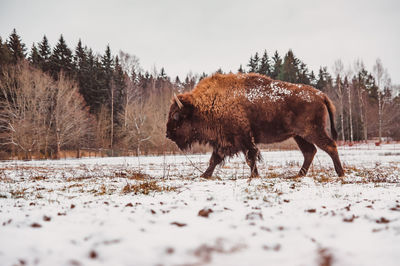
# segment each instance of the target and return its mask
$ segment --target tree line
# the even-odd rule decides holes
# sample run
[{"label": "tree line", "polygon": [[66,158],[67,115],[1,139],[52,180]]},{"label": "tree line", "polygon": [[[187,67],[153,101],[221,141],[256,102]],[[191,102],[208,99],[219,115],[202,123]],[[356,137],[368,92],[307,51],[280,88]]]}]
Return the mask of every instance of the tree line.
[{"label": "tree line", "polygon": [[34,43],[29,52],[18,33],[14,30],[4,42],[0,37],[0,143],[3,156],[16,155],[27,158],[36,157],[59,157],[62,150],[80,150],[84,148],[102,149],[109,155],[123,154],[127,151],[134,151],[138,154],[159,152],[163,150],[176,151],[175,146],[165,138],[165,128],[170,102],[174,92],[183,92],[193,88],[199,78],[189,73],[182,82],[178,76],[172,81],[163,68],[149,72],[142,69],[136,56],[120,51],[117,55],[113,55],[108,45],[103,54],[96,54],[79,40],[74,50],[69,49],[62,34],[55,46],[51,47],[45,35],[39,43]]},{"label": "tree line", "polygon": [[[198,75],[188,74],[182,82],[177,76],[174,80],[167,75],[164,68],[143,71],[136,56],[121,51],[115,56],[108,45],[103,54],[96,53],[79,40],[74,50],[70,49],[62,35],[53,48],[45,36],[28,50],[15,28],[6,40],[0,39],[0,141],[2,157],[17,156],[24,158],[52,157],[57,158],[62,150],[76,150],[78,157],[82,149],[90,149],[104,150],[107,155],[120,155],[133,150],[136,154],[147,153],[159,153],[165,151],[176,151],[176,146],[165,138],[165,126],[170,105],[173,94],[191,90],[206,74]],[[333,74],[329,73],[327,67],[321,67],[316,76],[290,49],[282,58],[276,50],[272,57],[265,51],[251,56],[246,67],[240,65],[238,72],[254,72],[264,74],[276,79],[296,83],[309,84],[326,93],[333,99],[338,110],[337,122],[340,139],[350,141],[389,137],[399,140],[399,96],[395,94],[389,76],[378,59],[372,72],[368,72],[361,61],[357,61],[352,69],[345,70],[341,61],[335,62]],[[224,73],[220,68],[217,72]]]}]

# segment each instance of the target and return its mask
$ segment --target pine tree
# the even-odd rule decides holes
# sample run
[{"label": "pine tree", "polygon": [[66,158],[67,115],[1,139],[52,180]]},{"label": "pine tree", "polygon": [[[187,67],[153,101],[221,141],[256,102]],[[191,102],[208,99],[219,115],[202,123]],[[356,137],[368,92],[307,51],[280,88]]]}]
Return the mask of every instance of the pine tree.
[{"label": "pine tree", "polygon": [[253,58],[251,55],[248,65],[249,69],[249,73],[257,73],[259,68],[259,63],[260,59],[257,51],[254,56]]},{"label": "pine tree", "polygon": [[61,70],[65,72],[67,76],[71,77],[73,73],[74,70],[72,52],[68,47],[62,35],[61,35],[59,40],[54,49],[52,54],[50,58],[50,63],[51,67],[50,71],[53,78],[57,79],[58,75]]},{"label": "pine tree", "polygon": [[84,70],[87,66],[87,57],[86,48],[83,47],[82,44],[81,40],[79,39],[77,46],[75,50],[74,58],[74,62],[77,71],[82,70]]},{"label": "pine tree", "polygon": [[[307,66],[302,61],[298,70],[298,75],[297,73],[298,78],[297,82],[301,84],[305,84],[310,85],[311,83],[311,76],[308,72]],[[314,76],[313,78],[315,78]]]},{"label": "pine tree", "polygon": [[297,75],[298,71],[298,67],[299,61],[294,55],[292,51],[293,50],[289,50],[287,54],[285,55],[281,73],[278,75],[278,79],[289,82],[296,83],[298,79]]},{"label": "pine tree", "polygon": [[23,44],[20,37],[17,33],[15,28],[14,28],[12,33],[11,33],[7,42],[7,46],[9,49],[11,55],[12,61],[12,63],[16,64],[19,61],[23,59],[25,59],[26,53],[25,54],[26,51],[25,44]]},{"label": "pine tree", "polygon": [[323,91],[327,91],[332,85],[332,79],[330,75],[327,70],[327,67],[320,67],[318,77],[318,79],[315,87],[320,90]]},{"label": "pine tree", "polygon": [[114,94],[114,99],[115,115],[116,115],[121,111],[122,111],[123,104],[123,100],[125,96],[124,93],[126,92],[125,87],[126,85],[125,78],[127,78],[124,72],[120,63],[119,64],[119,59],[117,55],[115,59],[115,64],[113,76],[113,81],[115,89]]},{"label": "pine tree", "polygon": [[312,70],[309,76],[310,83],[309,84],[315,87],[316,85],[316,79],[315,75],[313,71]]},{"label": "pine tree", "polygon": [[167,75],[163,66],[160,71],[159,78],[163,79],[167,79],[168,76]]},{"label": "pine tree", "polygon": [[31,52],[29,56],[29,60],[33,66],[34,65],[36,67],[40,67],[40,56],[37,48],[35,44],[33,44],[31,50]]},{"label": "pine tree", "polygon": [[105,88],[104,89],[108,91],[109,91],[109,87],[110,87],[113,74],[113,70],[114,62],[111,52],[110,46],[108,44],[105,51],[105,53],[101,58],[101,63],[103,72],[103,76],[104,80],[103,80]]},{"label": "pine tree", "polygon": [[245,71],[243,69],[242,64],[241,64],[238,70],[238,73],[244,73]]},{"label": "pine tree", "polygon": [[199,81],[207,77],[208,75],[204,72],[200,75],[199,80]]},{"label": "pine tree", "polygon": [[271,69],[270,60],[269,58],[266,50],[265,49],[262,57],[260,61],[260,65],[258,71],[258,73],[269,76],[271,75]]},{"label": "pine tree", "polygon": [[276,52],[275,50],[274,56],[272,58],[273,64],[273,68],[271,72],[271,78],[276,79],[280,76],[281,71],[282,67],[282,60],[279,55],[277,50]]},{"label": "pine tree", "polygon": [[87,104],[90,106],[90,110],[92,113],[96,113],[104,102],[106,96],[102,93],[98,93],[103,91],[100,89],[104,86],[102,80],[103,72],[101,63],[97,57],[96,57],[91,49],[87,53],[87,70],[84,74],[84,80],[85,82],[83,95]]},{"label": "pine tree", "polygon": [[45,72],[49,71],[50,69],[50,64],[51,48],[48,42],[46,35],[44,35],[42,40],[38,45],[39,61],[39,65],[41,69]]},{"label": "pine tree", "polygon": [[11,63],[11,54],[5,42],[4,44],[3,41],[1,37],[0,38],[0,73],[2,73],[2,70],[3,66],[7,65],[7,64]]},{"label": "pine tree", "polygon": [[82,46],[82,43],[80,39],[75,50],[74,59],[75,71],[75,75],[74,75],[78,82],[80,92],[84,98],[87,104],[90,106],[89,100],[90,96],[89,95],[91,91],[91,80],[95,77],[91,76],[88,55],[87,48]]}]

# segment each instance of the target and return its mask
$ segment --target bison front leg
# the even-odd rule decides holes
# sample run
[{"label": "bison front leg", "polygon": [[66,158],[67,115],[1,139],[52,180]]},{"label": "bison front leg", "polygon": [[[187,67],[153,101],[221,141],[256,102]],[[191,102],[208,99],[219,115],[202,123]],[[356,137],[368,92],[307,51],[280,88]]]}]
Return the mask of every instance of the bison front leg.
[{"label": "bison front leg", "polygon": [[210,178],[212,175],[214,171],[215,167],[223,161],[224,157],[223,155],[218,153],[218,152],[214,150],[212,154],[209,162],[209,166],[205,172],[201,175],[201,177],[206,178]]},{"label": "bison front leg", "polygon": [[256,163],[257,160],[260,156],[259,150],[255,147],[253,147],[251,148],[245,152],[245,155],[246,161],[249,166],[251,170],[251,176],[249,177],[257,177],[259,176]]}]

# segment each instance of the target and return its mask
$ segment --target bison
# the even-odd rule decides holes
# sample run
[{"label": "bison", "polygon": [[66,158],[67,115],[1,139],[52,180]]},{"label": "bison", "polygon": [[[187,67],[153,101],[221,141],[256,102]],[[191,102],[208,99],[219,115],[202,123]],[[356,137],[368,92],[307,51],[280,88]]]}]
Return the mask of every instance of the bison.
[{"label": "bison", "polygon": [[[275,80],[263,75],[251,73],[252,74],[216,74],[200,81],[193,90],[179,95],[175,95],[169,113],[166,136],[177,144],[181,150],[187,149],[194,143],[209,144],[213,149],[208,168],[201,176],[205,178],[211,177],[215,168],[219,164],[227,157],[243,152],[251,171],[251,177],[258,176],[256,161],[261,159],[260,152],[256,145],[260,143],[269,143],[280,142],[293,137],[304,156],[304,162],[297,176],[305,176],[317,150],[315,145],[329,154],[332,159],[336,172],[340,177],[345,174],[339,158],[336,144],[337,134],[334,123],[334,115],[335,107],[331,101],[325,94],[311,86],[296,84]],[[330,119],[330,129],[333,140],[327,133],[326,126],[328,114]]]}]

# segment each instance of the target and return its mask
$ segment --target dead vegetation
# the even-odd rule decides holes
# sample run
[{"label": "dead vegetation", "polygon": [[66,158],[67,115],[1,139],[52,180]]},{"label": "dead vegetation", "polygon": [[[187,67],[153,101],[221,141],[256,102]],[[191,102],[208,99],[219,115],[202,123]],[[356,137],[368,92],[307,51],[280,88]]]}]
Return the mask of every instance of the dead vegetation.
[{"label": "dead vegetation", "polygon": [[141,182],[140,182],[133,184],[126,184],[123,188],[121,192],[124,194],[128,194],[132,193],[136,195],[137,194],[142,194],[147,195],[152,192],[167,192],[176,191],[178,187],[172,186],[160,186],[156,180],[149,180]]}]

